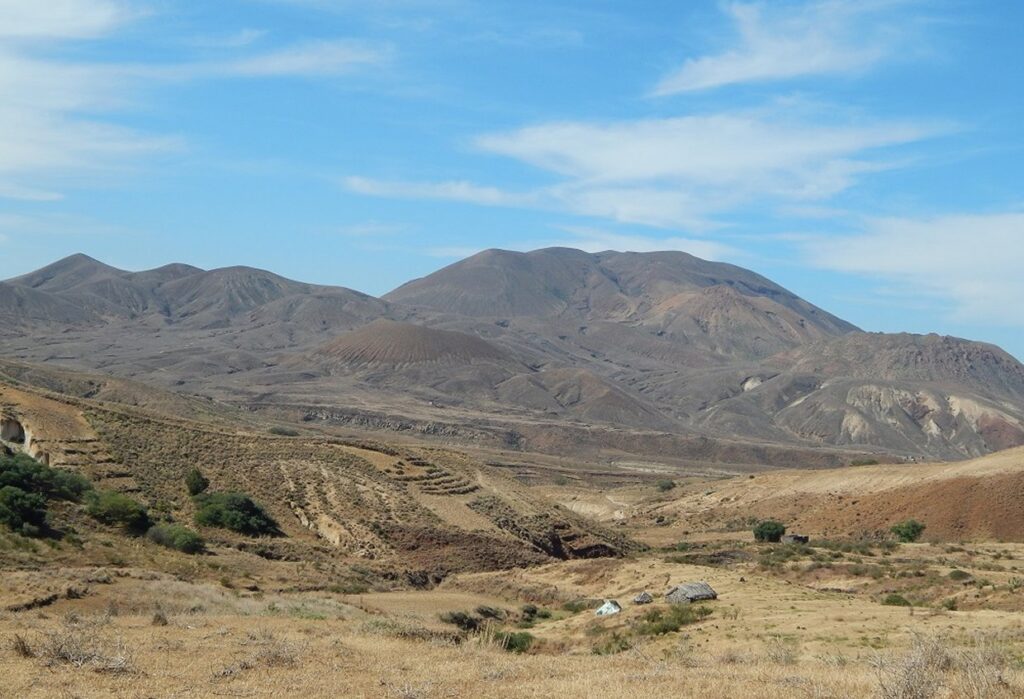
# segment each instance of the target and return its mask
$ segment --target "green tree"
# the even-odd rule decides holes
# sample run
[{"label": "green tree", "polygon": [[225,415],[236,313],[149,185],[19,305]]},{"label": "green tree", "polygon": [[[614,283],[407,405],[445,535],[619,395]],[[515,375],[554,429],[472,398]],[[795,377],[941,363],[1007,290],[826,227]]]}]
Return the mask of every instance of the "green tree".
[{"label": "green tree", "polygon": [[893,526],[890,531],[902,542],[907,543],[913,542],[919,539],[926,527],[925,525],[913,519],[909,519]]},{"label": "green tree", "polygon": [[186,474],[185,481],[189,494],[194,497],[201,494],[207,490],[210,484],[209,479],[204,476],[198,468],[193,468]]},{"label": "green tree", "polygon": [[659,480],[656,485],[658,491],[663,492],[667,492],[675,488],[676,484],[673,480],[665,479],[663,480]]},{"label": "green tree", "polygon": [[767,520],[759,523],[754,527],[753,532],[756,541],[763,542],[779,542],[786,531],[785,526],[777,521]]},{"label": "green tree", "polygon": [[88,514],[102,523],[114,526],[120,526],[131,533],[140,535],[146,532],[149,527],[150,521],[147,510],[142,504],[131,498],[122,494],[110,491],[100,491],[93,493],[88,497],[86,507]]},{"label": "green tree", "polygon": [[213,493],[196,496],[196,503],[199,508],[195,516],[196,523],[205,526],[224,528],[252,536],[268,535],[273,536],[281,533],[277,524],[270,515],[247,495],[240,493]]},{"label": "green tree", "polygon": [[199,553],[204,550],[205,543],[202,537],[194,531],[184,526],[177,524],[162,524],[151,527],[145,535],[148,539],[162,546],[191,554]]},{"label": "green tree", "polygon": [[35,493],[29,493],[15,486],[5,485],[0,490],[0,522],[12,529],[30,535],[38,534],[38,529],[45,524],[46,510],[46,503],[43,497]]}]

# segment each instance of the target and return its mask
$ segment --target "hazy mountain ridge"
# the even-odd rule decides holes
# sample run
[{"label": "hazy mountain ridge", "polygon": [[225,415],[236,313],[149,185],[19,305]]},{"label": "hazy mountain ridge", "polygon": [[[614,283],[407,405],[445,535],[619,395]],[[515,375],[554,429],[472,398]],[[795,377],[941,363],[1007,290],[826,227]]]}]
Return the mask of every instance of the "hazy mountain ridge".
[{"label": "hazy mountain ridge", "polygon": [[945,458],[971,456],[1024,443],[1024,366],[997,347],[951,337],[867,334],[757,274],[732,265],[705,261],[683,253],[596,253],[554,248],[526,253],[489,250],[404,285],[379,299],[347,289],[306,284],[244,266],[207,271],[179,263],[133,274],[79,254],[0,284],[0,316],[15,332],[0,345],[5,356],[31,361],[57,361],[245,404],[255,400],[326,407],[336,403],[453,424],[477,420],[535,421],[549,426],[551,448],[557,450],[562,428],[588,425],[627,432],[603,439],[632,454],[647,448],[629,429],[807,448],[815,445]]}]

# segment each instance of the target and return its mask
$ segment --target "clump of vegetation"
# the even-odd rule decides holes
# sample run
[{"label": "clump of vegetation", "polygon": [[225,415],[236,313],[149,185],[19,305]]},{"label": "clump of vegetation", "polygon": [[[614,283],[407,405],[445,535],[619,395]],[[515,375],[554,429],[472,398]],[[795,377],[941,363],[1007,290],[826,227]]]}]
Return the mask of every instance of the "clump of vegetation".
[{"label": "clump of vegetation", "polygon": [[150,528],[146,534],[148,539],[162,546],[186,553],[193,554],[203,552],[205,545],[203,538],[196,532],[184,526],[177,524],[160,524]]},{"label": "clump of vegetation", "polygon": [[186,474],[185,481],[187,489],[190,495],[194,497],[203,493],[208,489],[210,482],[206,476],[197,468],[193,468]]},{"label": "clump of vegetation", "polygon": [[614,631],[611,637],[596,645],[592,649],[593,654],[598,655],[612,655],[627,651],[634,647],[634,643],[628,636],[622,635]]},{"label": "clump of vegetation", "polygon": [[79,501],[83,494],[91,489],[90,483],[81,475],[44,465],[24,454],[0,455],[0,523],[26,536],[39,536],[46,527],[47,500]]},{"label": "clump of vegetation", "polygon": [[684,626],[699,622],[711,615],[713,610],[705,606],[674,605],[666,609],[651,609],[644,614],[641,621],[636,628],[636,633],[644,636],[660,635],[675,632]]},{"label": "clump of vegetation", "polygon": [[520,611],[520,619],[517,625],[521,628],[530,628],[540,619],[551,619],[552,613],[548,610],[540,608],[532,604],[525,604]]},{"label": "clump of vegetation", "polygon": [[766,520],[757,524],[753,529],[753,533],[756,541],[761,542],[771,542],[775,543],[779,542],[786,531],[786,527],[782,523],[772,520]]},{"label": "clump of vegetation", "polygon": [[212,493],[197,496],[195,500],[198,510],[195,516],[196,523],[205,526],[224,528],[251,536],[276,536],[282,534],[275,520],[247,495],[240,493]]},{"label": "clump of vegetation", "polygon": [[877,459],[871,458],[864,458],[862,459],[856,459],[851,461],[850,465],[854,467],[863,466],[870,466],[877,465],[880,463]]},{"label": "clump of vegetation", "polygon": [[519,654],[526,652],[533,644],[536,638],[531,634],[524,631],[518,632],[496,632],[495,639],[501,646],[506,651]]},{"label": "clump of vegetation", "polygon": [[563,609],[574,614],[587,610],[599,608],[603,603],[603,600],[591,599],[582,599],[582,598],[567,602],[563,605]]},{"label": "clump of vegetation", "polygon": [[146,508],[139,502],[123,494],[111,491],[94,491],[87,497],[86,508],[88,514],[100,522],[112,526],[121,526],[129,533],[141,535],[146,532],[150,524],[150,519]]},{"label": "clump of vegetation", "polygon": [[274,426],[268,429],[269,434],[277,436],[296,437],[301,433],[295,429],[277,426]]},{"label": "clump of vegetation", "polygon": [[911,607],[913,606],[911,602],[901,595],[894,593],[890,593],[882,601],[882,605],[889,606]]},{"label": "clump of vegetation", "polygon": [[657,481],[656,486],[659,492],[667,492],[673,490],[676,486],[675,481],[667,479],[664,479]]},{"label": "clump of vegetation", "polygon": [[442,613],[439,617],[442,622],[457,626],[461,630],[467,632],[475,631],[481,627],[481,620],[468,612],[460,611],[453,611],[451,612]]},{"label": "clump of vegetation", "polygon": [[909,519],[892,526],[890,530],[897,538],[900,542],[909,543],[917,541],[921,536],[926,527],[925,525],[913,519]]},{"label": "clump of vegetation", "polygon": [[953,569],[948,575],[949,579],[960,582],[961,581],[965,581],[970,579],[973,577],[969,572],[958,569]]},{"label": "clump of vegetation", "polygon": [[46,501],[42,496],[35,493],[29,493],[17,487],[7,485],[0,488],[0,523],[27,536],[35,536],[39,534],[45,524],[46,514]]},{"label": "clump of vegetation", "polygon": [[507,615],[505,611],[498,608],[485,605],[480,605],[475,610],[476,614],[485,619],[501,620],[505,619]]},{"label": "clump of vegetation", "polygon": [[28,493],[34,493],[48,499],[64,500],[78,502],[83,494],[91,489],[91,485],[87,479],[80,475],[66,470],[49,467],[24,454],[19,454],[12,456],[0,456],[0,487],[11,486]]}]

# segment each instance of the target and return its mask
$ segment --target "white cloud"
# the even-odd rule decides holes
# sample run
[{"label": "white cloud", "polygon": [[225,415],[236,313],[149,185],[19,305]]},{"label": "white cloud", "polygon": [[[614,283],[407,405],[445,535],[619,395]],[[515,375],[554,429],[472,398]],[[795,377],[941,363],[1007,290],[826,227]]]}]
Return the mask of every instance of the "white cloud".
[{"label": "white cloud", "polygon": [[1024,305],[1018,302],[1024,295],[1024,213],[995,214],[951,215],[924,219],[888,218],[871,221],[863,233],[838,237],[821,237],[803,245],[809,261],[818,266],[838,271],[874,276],[906,293],[943,300],[956,320],[1024,327]]},{"label": "white cloud", "polygon": [[[162,84],[193,80],[339,75],[388,58],[387,49],[347,40],[307,42],[268,51],[204,62],[200,61],[171,64],[131,64],[75,62],[51,56],[69,40],[102,39],[141,14],[130,5],[110,0],[48,0],[44,2],[0,0],[0,199],[50,201],[62,198],[58,188],[135,165],[140,157],[181,147],[182,138],[148,134],[112,123],[111,115],[129,108],[139,92]],[[259,38],[259,33],[248,30],[235,37],[236,43],[245,44]]]},{"label": "white cloud", "polygon": [[464,181],[431,183],[390,182],[353,177],[344,182],[349,191],[376,196],[443,199],[485,205],[531,207],[605,218],[624,223],[703,230],[714,228],[713,216],[748,202],[769,197],[787,203],[825,200],[852,186],[863,174],[904,164],[880,157],[891,148],[911,143],[942,133],[942,126],[901,122],[829,124],[819,115],[800,119],[790,104],[754,112],[741,112],[605,123],[557,122],[477,137],[475,144],[480,150],[513,158],[562,177],[564,181],[522,194]]},{"label": "white cloud", "polygon": [[196,65],[194,69],[197,74],[219,75],[243,77],[320,76],[328,76],[342,74],[359,67],[381,63],[388,59],[389,54],[387,50],[358,41],[344,40],[333,40],[304,43],[274,51],[226,62]]},{"label": "white cloud", "polygon": [[491,206],[522,206],[537,203],[538,197],[532,194],[520,194],[507,192],[497,188],[477,185],[466,181],[445,181],[432,183],[382,180],[357,176],[350,176],[342,180],[343,187],[352,192],[369,196],[420,199],[436,199]]},{"label": "white cloud", "polygon": [[212,36],[201,36],[195,37],[188,41],[190,45],[203,48],[230,49],[248,46],[262,39],[267,35],[267,31],[253,28],[245,28],[228,35]]},{"label": "white cloud", "polygon": [[673,236],[665,237],[658,237],[635,234],[626,234],[594,228],[569,226],[563,228],[571,237],[551,241],[532,247],[572,247],[588,252],[600,252],[608,250],[636,252],[682,251],[704,259],[713,260],[720,260],[737,255],[739,252],[727,245],[714,241]]},{"label": "white cloud", "polygon": [[94,38],[104,35],[138,16],[138,12],[130,8],[126,3],[109,0],[0,0],[0,39],[79,39]]},{"label": "white cloud", "polygon": [[896,3],[876,0],[825,0],[797,6],[787,3],[733,3],[724,7],[738,31],[738,46],[720,54],[689,59],[678,69],[663,78],[654,89],[655,96],[708,89],[733,84],[788,79],[802,76],[842,74],[866,70],[906,44],[905,33],[894,30],[895,23],[878,21],[878,11],[891,8]]}]

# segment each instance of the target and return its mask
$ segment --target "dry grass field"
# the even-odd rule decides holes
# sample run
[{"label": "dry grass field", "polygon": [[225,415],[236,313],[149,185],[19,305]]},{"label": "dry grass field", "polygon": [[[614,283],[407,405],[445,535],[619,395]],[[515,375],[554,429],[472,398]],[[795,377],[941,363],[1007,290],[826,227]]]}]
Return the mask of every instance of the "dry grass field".
[{"label": "dry grass field", "polygon": [[[546,469],[536,461],[528,477],[458,450],[326,436],[313,431],[274,433],[250,420],[199,421],[9,385],[0,389],[0,407],[32,429],[32,445],[47,447],[51,464],[86,475],[94,485],[139,499],[157,520],[193,526],[207,541],[202,552],[188,555],[92,518],[83,502],[49,502],[49,534],[31,536],[0,529],[0,697],[478,697],[874,697],[902,699],[1024,696],[1024,523],[1010,510],[1006,482],[1024,473],[1020,450],[972,462],[766,473],[730,478],[679,478],[666,484],[664,472],[611,479],[600,469]],[[242,490],[260,501],[281,527],[279,536],[255,537],[194,523],[197,505],[185,489],[185,475],[200,464],[214,491]],[[756,543],[749,525],[761,517],[776,517],[813,538],[809,545]],[[663,594],[674,584],[706,580],[719,598],[690,605],[668,605]],[[921,543],[897,543],[885,533],[891,524],[912,515],[928,525]],[[623,604],[621,613],[599,618],[593,609],[609,598]],[[986,519],[977,503],[988,495],[997,505]],[[645,590],[655,598],[648,606],[632,603]]]},{"label": "dry grass field", "polygon": [[[647,555],[633,559],[566,562],[511,572],[457,575],[434,590],[346,595],[327,592],[263,592],[181,580],[179,576],[132,568],[70,569],[4,577],[4,585],[26,588],[76,581],[79,590],[38,609],[3,612],[3,697],[268,697],[272,696],[443,697],[507,696],[514,697],[1012,697],[1023,692],[1024,613],[883,606],[856,594],[824,592],[771,575],[664,562],[663,556]],[[659,602],[642,609],[628,603],[633,593],[646,588],[658,593],[666,580],[708,579],[721,597],[705,604],[711,615],[663,635],[639,635],[645,613],[668,608]],[[535,642],[524,654],[503,649],[498,627],[516,629],[523,605],[531,603],[552,614],[529,627]],[[507,620],[467,634],[439,620],[443,613],[485,606],[508,611]],[[626,607],[621,615],[598,619],[591,610],[569,611],[563,601],[600,593],[617,597]]]}]

